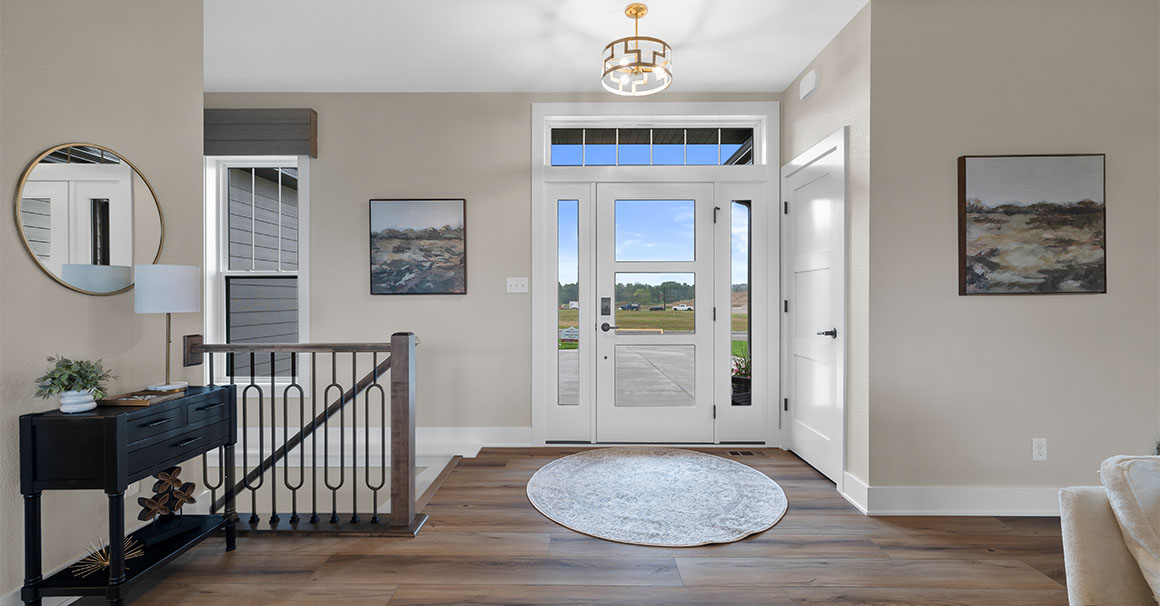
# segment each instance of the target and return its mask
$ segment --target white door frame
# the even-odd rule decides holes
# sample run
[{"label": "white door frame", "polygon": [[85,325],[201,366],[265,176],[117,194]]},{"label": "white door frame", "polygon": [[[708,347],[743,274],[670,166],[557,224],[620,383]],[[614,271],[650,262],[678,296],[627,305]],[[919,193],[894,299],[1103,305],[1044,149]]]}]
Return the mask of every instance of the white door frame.
[{"label": "white door frame", "polygon": [[[557,406],[556,317],[556,249],[556,199],[580,199],[581,216],[589,213],[595,221],[595,183],[634,182],[692,182],[713,183],[716,203],[726,209],[732,199],[753,200],[752,274],[760,287],[751,286],[750,314],[753,329],[755,374],[752,407],[719,406],[715,442],[736,441],[720,432],[743,426],[755,433],[743,441],[781,446],[780,416],[775,413],[780,391],[780,346],[780,325],[776,302],[780,300],[779,102],[736,103],[532,103],[532,131],[532,442],[537,445],[560,441],[591,442],[595,440],[595,394],[581,386],[580,406]],[[645,127],[752,126],[755,130],[753,166],[549,166],[552,127]],[[592,236],[581,227],[580,297],[595,305],[594,267],[585,267],[585,242]],[[550,427],[568,429],[566,437],[554,437]],[[595,370],[581,357],[581,374]],[[582,315],[580,323],[595,321]],[[724,297],[724,309],[729,309],[728,299]],[[581,349],[586,344],[581,330]]]},{"label": "white door frame", "polygon": [[[841,277],[832,283],[831,302],[835,327],[842,336],[835,344],[838,348],[835,359],[837,381],[835,393],[835,400],[842,416],[840,444],[841,469],[834,480],[838,491],[844,493],[844,477],[848,465],[846,442],[848,419],[846,399],[848,340],[847,325],[847,278],[846,271],[848,248],[846,236],[848,216],[846,203],[849,196],[848,173],[848,127],[844,126],[792,160],[781,168],[781,192],[787,192],[787,179],[825,156],[833,154],[842,159],[841,170],[843,180],[846,184],[843,198],[835,203],[837,220],[834,224],[834,239],[840,243],[840,249],[833,259],[831,272]],[[787,338],[781,344],[781,386],[788,386],[787,377],[791,357],[788,350],[792,339]],[[792,290],[788,282],[794,273],[782,267],[781,289],[788,297]],[[781,246],[786,246],[790,241],[786,232],[791,226],[791,221],[782,221]],[[783,334],[789,335],[792,328],[787,325],[790,317],[783,312],[781,320]],[[788,263],[793,256],[783,251],[782,258]],[[787,418],[784,407],[778,407],[783,420]]]}]

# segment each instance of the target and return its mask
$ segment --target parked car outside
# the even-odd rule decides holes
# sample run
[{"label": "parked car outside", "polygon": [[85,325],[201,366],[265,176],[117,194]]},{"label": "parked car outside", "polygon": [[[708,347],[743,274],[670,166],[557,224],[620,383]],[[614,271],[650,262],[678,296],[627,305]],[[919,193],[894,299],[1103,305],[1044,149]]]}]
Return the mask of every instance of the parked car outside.
[{"label": "parked car outside", "polygon": [[694,311],[694,306],[685,304],[679,304],[672,307],[673,311]]},{"label": "parked car outside", "polygon": [[651,306],[647,309],[650,311],[664,311],[665,307],[661,305],[653,305],[655,306]]},{"label": "parked car outside", "polygon": [[635,303],[626,303],[619,306],[619,309],[624,311],[631,310],[640,310],[640,305]]}]

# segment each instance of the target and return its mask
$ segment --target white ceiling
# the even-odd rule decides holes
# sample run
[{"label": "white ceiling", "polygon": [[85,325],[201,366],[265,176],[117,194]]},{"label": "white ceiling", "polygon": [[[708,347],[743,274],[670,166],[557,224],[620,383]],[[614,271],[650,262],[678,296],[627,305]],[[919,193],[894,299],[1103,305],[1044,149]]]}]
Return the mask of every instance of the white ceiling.
[{"label": "white ceiling", "polygon": [[[626,0],[205,0],[205,91],[219,92],[599,92],[600,56],[605,43],[632,33],[632,22],[622,14]],[[868,0],[650,0],[650,13],[641,22],[641,33],[669,41],[674,50],[674,92],[782,92]]]}]

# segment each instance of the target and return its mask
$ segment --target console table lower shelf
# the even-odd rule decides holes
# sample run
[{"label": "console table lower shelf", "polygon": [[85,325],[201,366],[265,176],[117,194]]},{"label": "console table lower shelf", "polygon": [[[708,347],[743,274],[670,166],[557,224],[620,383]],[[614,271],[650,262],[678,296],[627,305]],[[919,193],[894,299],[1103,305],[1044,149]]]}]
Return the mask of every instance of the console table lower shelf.
[{"label": "console table lower shelf", "polygon": [[[225,526],[226,518],[221,515],[181,515],[169,520],[159,520],[138,530],[130,535],[143,549],[143,555],[126,561],[126,578],[120,585],[125,587],[152,571],[184,553]],[[70,566],[25,589],[34,593],[33,599],[54,596],[106,596],[109,589],[108,569],[102,570],[83,577],[78,575]]]}]

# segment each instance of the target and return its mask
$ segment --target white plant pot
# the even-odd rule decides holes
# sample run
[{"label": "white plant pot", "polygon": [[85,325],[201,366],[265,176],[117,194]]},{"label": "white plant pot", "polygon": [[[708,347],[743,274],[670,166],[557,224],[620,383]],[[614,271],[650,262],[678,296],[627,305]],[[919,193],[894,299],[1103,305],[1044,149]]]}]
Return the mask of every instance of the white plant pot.
[{"label": "white plant pot", "polygon": [[60,411],[64,413],[77,413],[92,410],[97,406],[93,396],[92,390],[80,391],[71,390],[60,393]]}]

